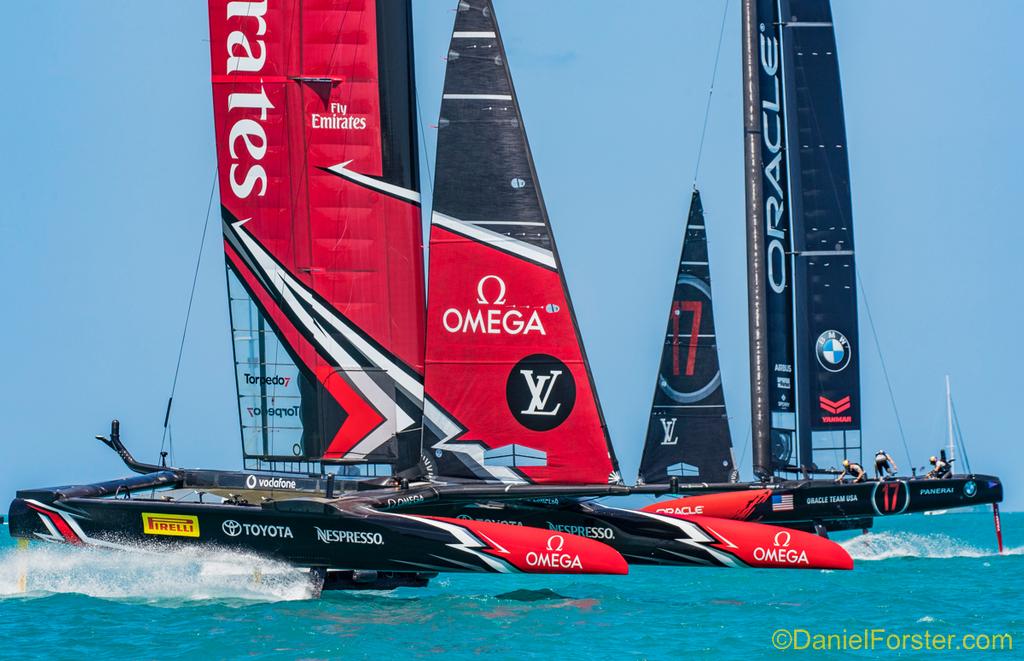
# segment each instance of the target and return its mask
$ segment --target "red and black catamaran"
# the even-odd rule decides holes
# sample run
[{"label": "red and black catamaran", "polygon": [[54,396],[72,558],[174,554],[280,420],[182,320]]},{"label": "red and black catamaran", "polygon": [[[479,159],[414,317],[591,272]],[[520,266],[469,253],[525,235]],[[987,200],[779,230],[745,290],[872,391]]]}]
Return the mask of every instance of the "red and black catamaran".
[{"label": "red and black catamaran", "polygon": [[137,462],[125,448],[116,423],[105,441],[138,476],[94,484],[20,491],[10,510],[10,530],[15,537],[100,546],[210,544],[261,552],[310,568],[317,587],[384,587],[422,584],[439,571],[625,573],[625,561],[677,565],[849,568],[852,560],[841,547],[816,536],[761,524],[698,516],[671,517],[598,505],[587,498],[625,494],[580,338],[490,0],[461,0],[457,3],[439,129],[435,206],[431,219],[430,308],[425,308],[411,17],[409,0],[210,0],[212,73],[224,240],[245,471],[192,470]]}]

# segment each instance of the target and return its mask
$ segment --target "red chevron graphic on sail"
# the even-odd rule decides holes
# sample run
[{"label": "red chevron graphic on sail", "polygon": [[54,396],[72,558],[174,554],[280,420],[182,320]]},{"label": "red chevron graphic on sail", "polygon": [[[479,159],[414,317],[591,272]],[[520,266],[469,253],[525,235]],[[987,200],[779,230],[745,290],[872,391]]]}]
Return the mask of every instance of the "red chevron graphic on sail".
[{"label": "red chevron graphic on sail", "polygon": [[832,400],[823,396],[819,396],[819,407],[829,415],[822,415],[820,419],[822,423],[831,424],[847,424],[852,422],[852,415],[839,415],[850,409],[852,405],[851,396],[848,395],[837,400]]},{"label": "red chevron graphic on sail", "polygon": [[821,408],[828,413],[837,414],[841,413],[847,410],[851,407],[851,398],[849,395],[835,401],[831,400],[823,396],[819,396],[819,403]]}]

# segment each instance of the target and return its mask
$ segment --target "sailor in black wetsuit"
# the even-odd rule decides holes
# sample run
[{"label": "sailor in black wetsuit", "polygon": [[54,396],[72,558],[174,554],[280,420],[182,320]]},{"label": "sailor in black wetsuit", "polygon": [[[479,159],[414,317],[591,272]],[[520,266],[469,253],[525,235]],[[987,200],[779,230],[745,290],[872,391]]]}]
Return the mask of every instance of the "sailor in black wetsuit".
[{"label": "sailor in black wetsuit", "polygon": [[890,455],[884,450],[879,450],[875,456],[875,478],[880,480],[887,476],[895,476],[896,472],[898,468]]},{"label": "sailor in black wetsuit", "polygon": [[843,482],[846,475],[850,475],[854,477],[853,483],[865,482],[866,478],[866,473],[863,468],[858,463],[849,461],[848,459],[844,459],[843,464],[843,472],[836,478],[835,482]]},{"label": "sailor in black wetsuit", "polygon": [[929,461],[933,466],[932,470],[925,476],[932,479],[947,479],[952,477],[952,471],[949,462],[942,459],[938,459],[934,456],[932,456]]}]

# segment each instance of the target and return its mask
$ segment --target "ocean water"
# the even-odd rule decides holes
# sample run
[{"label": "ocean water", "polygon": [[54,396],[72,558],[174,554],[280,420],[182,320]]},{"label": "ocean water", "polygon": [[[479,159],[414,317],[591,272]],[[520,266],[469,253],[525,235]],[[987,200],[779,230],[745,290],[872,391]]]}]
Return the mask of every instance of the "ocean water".
[{"label": "ocean water", "polygon": [[[303,573],[269,560],[212,552],[184,552],[168,555],[128,554],[39,544],[17,551],[4,526],[0,531],[0,655],[64,658],[417,659],[442,656],[446,659],[651,659],[696,658],[745,659],[761,655],[783,656],[773,645],[773,634],[779,628],[816,634],[853,634],[868,628],[891,634],[1012,634],[1015,651],[969,652],[972,658],[1024,658],[1024,513],[1002,515],[1007,554],[996,555],[991,513],[951,513],[940,516],[911,515],[878,522],[874,533],[836,535],[856,560],[854,572],[789,571],[638,567],[625,577],[443,575],[427,588],[368,593],[326,593],[321,600],[310,600]],[[872,651],[845,652],[860,657],[936,658],[936,651],[891,649],[883,642]],[[27,593],[18,593],[18,575],[27,570]],[[807,656],[839,657],[841,651],[801,653]]]}]

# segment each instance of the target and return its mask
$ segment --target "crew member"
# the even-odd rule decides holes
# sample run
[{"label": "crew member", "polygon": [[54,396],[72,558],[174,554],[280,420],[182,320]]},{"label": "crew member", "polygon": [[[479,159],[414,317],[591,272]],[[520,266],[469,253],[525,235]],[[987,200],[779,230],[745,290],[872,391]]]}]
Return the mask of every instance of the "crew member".
[{"label": "crew member", "polygon": [[853,483],[865,482],[866,478],[866,473],[861,465],[844,458],[842,463],[843,467],[843,470],[834,482],[842,482],[847,475],[854,477]]},{"label": "crew member", "polygon": [[952,477],[952,471],[949,462],[931,455],[929,461],[932,466],[932,470],[925,476],[932,479],[946,479]]},{"label": "crew member", "polygon": [[879,450],[875,456],[875,471],[876,479],[880,480],[887,476],[895,476],[896,472],[898,468],[890,455],[884,450]]}]

